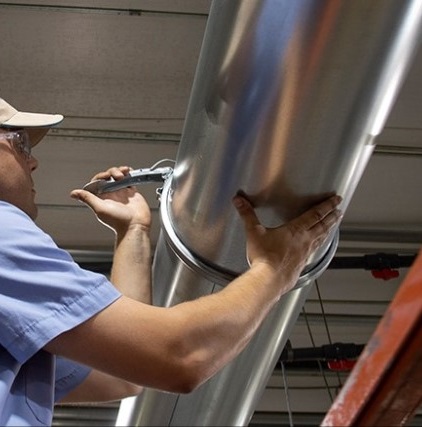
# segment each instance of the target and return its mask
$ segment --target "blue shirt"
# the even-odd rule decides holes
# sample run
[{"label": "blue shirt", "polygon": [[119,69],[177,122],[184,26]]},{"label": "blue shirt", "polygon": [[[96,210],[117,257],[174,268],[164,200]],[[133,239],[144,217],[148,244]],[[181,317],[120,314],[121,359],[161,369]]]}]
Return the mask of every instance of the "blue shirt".
[{"label": "blue shirt", "polygon": [[88,368],[65,359],[56,357],[42,350],[47,343],[60,334],[82,323],[112,303],[121,295],[104,276],[81,269],[72,259],[68,253],[58,248],[49,236],[39,229],[33,221],[21,209],[0,200],[0,425],[36,426],[41,425],[51,425],[54,402],[58,400],[83,381],[89,372]]}]

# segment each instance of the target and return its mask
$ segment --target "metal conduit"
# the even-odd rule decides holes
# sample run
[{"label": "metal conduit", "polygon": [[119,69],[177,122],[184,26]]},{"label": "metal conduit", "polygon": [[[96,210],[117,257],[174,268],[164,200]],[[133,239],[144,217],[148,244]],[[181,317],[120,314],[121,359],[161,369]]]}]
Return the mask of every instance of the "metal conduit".
[{"label": "metal conduit", "polygon": [[[334,191],[344,197],[343,210],[347,207],[374,148],[374,139],[382,129],[418,44],[422,10],[422,2],[418,0],[349,1],[313,0],[213,0],[173,176],[166,185],[161,200],[162,229],[154,260],[154,304],[167,306],[217,291],[231,279],[246,269],[244,233],[230,200],[239,189],[246,193],[256,206],[258,215],[265,225],[274,226],[285,222]],[[138,398],[122,402],[117,425],[161,425],[209,426],[247,425],[306,299],[312,279],[323,272],[335,252],[336,238],[334,233],[324,247],[312,256],[298,286],[286,295],[269,316],[247,348],[223,370],[191,394],[179,395],[147,390]]]}]

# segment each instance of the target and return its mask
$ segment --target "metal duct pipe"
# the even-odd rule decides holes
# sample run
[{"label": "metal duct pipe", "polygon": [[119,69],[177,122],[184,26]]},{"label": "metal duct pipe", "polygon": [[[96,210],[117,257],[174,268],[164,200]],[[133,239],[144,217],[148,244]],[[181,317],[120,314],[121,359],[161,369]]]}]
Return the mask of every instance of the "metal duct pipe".
[{"label": "metal duct pipe", "polygon": [[[332,192],[342,194],[346,209],[373,150],[375,136],[381,131],[419,40],[422,5],[420,0],[347,1],[333,0],[213,0],[173,177],[165,186],[161,202],[162,231],[156,253],[154,267],[154,303],[167,306],[217,291],[232,278],[246,269],[244,233],[231,202],[233,195],[241,189],[257,205],[257,212],[264,225],[274,226],[285,222]],[[247,348],[233,362],[190,395],[178,395],[147,390],[138,398],[122,403],[117,425],[247,425],[285,344],[308,294],[310,280],[325,269],[335,251],[336,241],[335,235],[312,257],[296,289],[288,293],[274,309]]]}]

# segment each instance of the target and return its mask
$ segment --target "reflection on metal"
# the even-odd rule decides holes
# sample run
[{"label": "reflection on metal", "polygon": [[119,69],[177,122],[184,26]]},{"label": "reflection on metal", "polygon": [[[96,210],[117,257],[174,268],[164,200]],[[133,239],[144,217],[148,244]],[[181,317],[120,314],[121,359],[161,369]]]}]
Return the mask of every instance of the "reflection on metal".
[{"label": "reflection on metal", "polygon": [[[267,227],[284,223],[330,193],[337,192],[343,196],[343,210],[347,207],[374,148],[374,139],[383,126],[417,45],[422,11],[422,2],[387,0],[381,2],[314,0],[215,0],[212,4],[172,180],[164,198],[166,231],[161,233],[154,260],[154,304],[169,306],[217,291],[225,284],[225,277],[217,272],[242,273],[247,267],[244,232],[230,200],[239,191],[245,192],[257,208],[257,214]],[[286,294],[271,313],[246,349],[222,371],[189,395],[178,395],[149,390],[130,404],[123,414],[128,425],[247,425],[306,299],[310,286],[302,286]],[[333,241],[334,233],[308,261],[304,275],[320,263]],[[191,266],[182,254],[188,254],[194,261]],[[204,264],[211,273],[200,272]]]}]

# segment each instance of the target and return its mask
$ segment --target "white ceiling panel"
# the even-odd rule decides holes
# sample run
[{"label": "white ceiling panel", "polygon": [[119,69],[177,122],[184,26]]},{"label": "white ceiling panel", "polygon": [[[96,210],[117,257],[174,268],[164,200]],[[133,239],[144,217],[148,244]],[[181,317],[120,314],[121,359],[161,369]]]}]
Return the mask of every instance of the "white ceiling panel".
[{"label": "white ceiling panel", "polygon": [[137,16],[98,13],[80,14],[57,10],[21,10],[17,8],[3,8],[0,15],[0,24],[3,36],[0,52],[2,58],[14,58],[2,62],[1,85],[3,98],[12,99],[17,107],[32,110],[60,112],[66,116],[81,117],[120,118],[127,121],[141,119],[179,119],[184,117],[206,21],[206,17],[193,15],[174,15],[158,14]]},{"label": "white ceiling panel", "polygon": [[371,159],[364,173],[344,218],[344,225],[350,222],[355,224],[359,223],[366,226],[380,227],[384,228],[389,226],[400,227],[405,226],[422,229],[422,197],[414,196],[421,192],[422,184],[422,156],[410,156],[374,154]]},{"label": "white ceiling panel", "polygon": [[420,113],[422,110],[422,86],[420,83],[422,72],[422,49],[419,49],[412,66],[409,71],[407,78],[402,87],[397,99],[394,109],[393,109],[387,122],[387,127],[406,129],[421,129],[421,122]]},{"label": "white ceiling panel", "polygon": [[[157,161],[164,159],[175,159],[178,146],[171,142],[153,141],[147,143],[143,141],[122,139],[122,140],[100,138],[96,139],[92,138],[64,137],[48,136],[34,151],[35,156],[39,159],[40,165],[38,169],[33,175],[38,189],[37,199],[39,203],[69,204],[68,195],[72,189],[79,188],[89,181],[97,171],[105,170],[114,165],[128,165],[135,169],[152,167]],[[147,193],[154,184],[145,185]],[[173,166],[170,162],[166,166]]]}]

